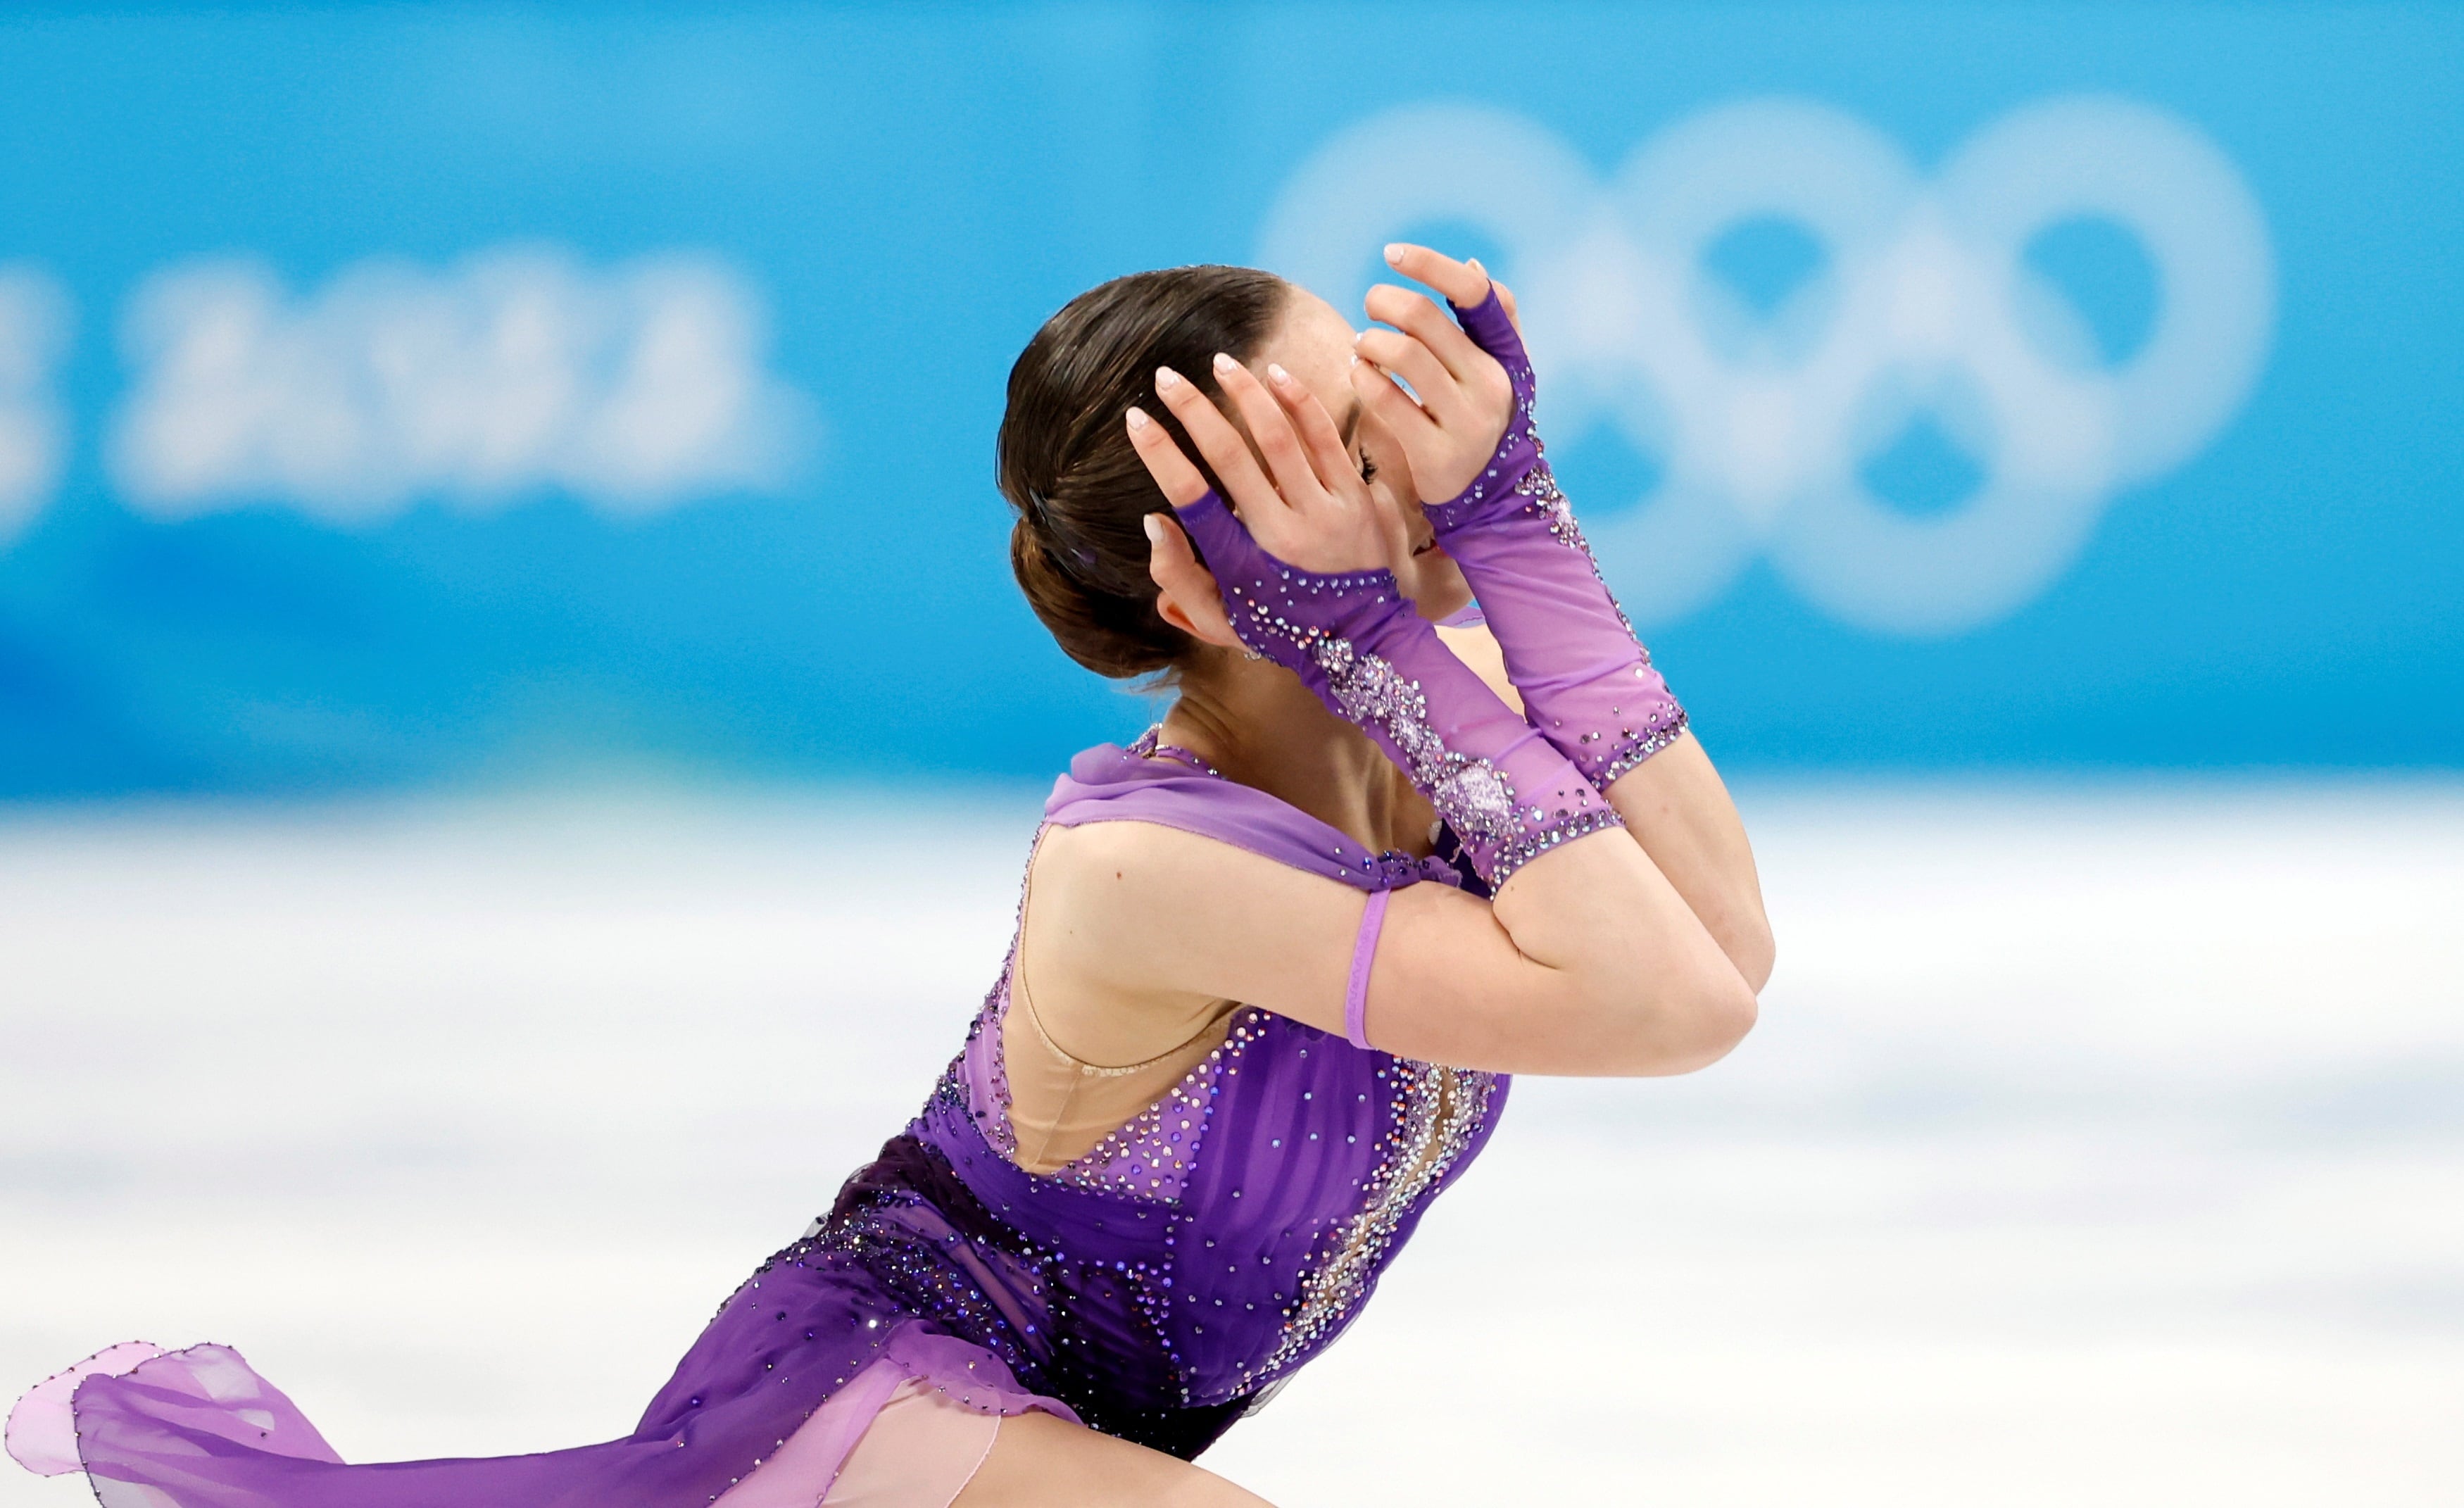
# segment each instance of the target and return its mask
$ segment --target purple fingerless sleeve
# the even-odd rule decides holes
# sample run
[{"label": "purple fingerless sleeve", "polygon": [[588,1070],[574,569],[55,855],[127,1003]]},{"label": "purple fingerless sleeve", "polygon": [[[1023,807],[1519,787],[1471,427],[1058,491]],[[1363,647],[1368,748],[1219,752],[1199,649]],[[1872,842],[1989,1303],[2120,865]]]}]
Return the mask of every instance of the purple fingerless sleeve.
[{"label": "purple fingerless sleeve", "polygon": [[1176,514],[1219,582],[1235,629],[1247,647],[1293,670],[1324,703],[1370,734],[1457,833],[1473,866],[1492,887],[1542,851],[1621,822],[1579,771],[1441,643],[1384,569],[1329,576],[1294,567],[1265,553],[1212,492]]},{"label": "purple fingerless sleeve", "polygon": [[1463,569],[1532,723],[1601,790],[1679,738],[1687,721],[1608,588],[1548,464],[1533,426],[1534,377],[1519,337],[1493,289],[1483,305],[1454,309],[1467,335],[1504,365],[1513,384],[1514,405],[1504,435],[1482,474],[1460,496],[1425,509],[1441,547]]}]

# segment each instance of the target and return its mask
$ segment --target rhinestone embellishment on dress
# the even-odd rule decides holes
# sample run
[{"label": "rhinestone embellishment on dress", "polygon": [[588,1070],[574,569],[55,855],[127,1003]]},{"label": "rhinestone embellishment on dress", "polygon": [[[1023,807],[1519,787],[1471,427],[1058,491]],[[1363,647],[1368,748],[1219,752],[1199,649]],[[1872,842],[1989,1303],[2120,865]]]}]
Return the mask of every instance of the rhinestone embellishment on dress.
[{"label": "rhinestone embellishment on dress", "polygon": [[1392,1107],[1391,1126],[1357,1214],[1331,1232],[1331,1250],[1302,1280],[1301,1300],[1290,1311],[1280,1342],[1265,1361],[1244,1376],[1243,1390],[1273,1377],[1281,1369],[1312,1354],[1346,1324],[1378,1272],[1402,1222],[1458,1162],[1485,1122],[1497,1075],[1397,1059],[1387,1071],[1402,1080]]}]

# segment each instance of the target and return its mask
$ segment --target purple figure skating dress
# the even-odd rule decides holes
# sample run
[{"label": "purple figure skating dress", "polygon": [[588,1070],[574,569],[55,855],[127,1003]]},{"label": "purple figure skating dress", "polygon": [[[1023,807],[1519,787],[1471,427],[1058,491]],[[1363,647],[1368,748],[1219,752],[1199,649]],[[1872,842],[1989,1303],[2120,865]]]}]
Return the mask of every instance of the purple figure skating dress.
[{"label": "purple figure skating dress", "polygon": [[[1236,1009],[1223,1040],[1162,1098],[1086,1156],[1041,1176],[1013,1162],[1001,1030],[1013,987],[1007,967],[918,1118],[845,1185],[828,1214],[759,1268],[722,1307],[628,1435],[601,1444],[528,1456],[343,1465],[294,1405],[225,1346],[114,1348],[86,1375],[64,1374],[19,1407],[9,1447],[36,1470],[85,1470],[106,1508],[671,1508],[713,1502],[776,1454],[838,1394],[862,1391],[871,1403],[828,1410],[826,1439],[798,1439],[802,1501],[816,1501],[892,1385],[913,1377],[983,1414],[1043,1410],[1190,1458],[1349,1325],[1434,1196],[1459,1175],[1486,1139],[1507,1092],[1505,1077],[1405,1060],[1257,1009]],[[1045,806],[1048,825],[1140,820],[1208,836],[1371,892],[1425,881],[1463,883],[1444,860],[1365,855],[1339,832],[1271,797],[1155,751],[1151,737],[1131,749],[1103,745],[1078,756]]]},{"label": "purple figure skating dress", "polygon": [[1012,959],[920,1115],[846,1185],[828,1214],[756,1272],[720,1309],[629,1435],[601,1444],[527,1456],[345,1466],[290,1401],[226,1347],[116,1346],[41,1386],[11,1415],[9,1451],[36,1471],[86,1471],[105,1508],[813,1508],[869,1430],[922,1387],[980,1416],[1043,1410],[1185,1458],[1194,1456],[1350,1324],[1428,1206],[1483,1147],[1507,1095],[1504,1076],[1402,1060],[1371,1047],[1362,1009],[1386,893],[1419,882],[1488,889],[1552,848],[1620,826],[1606,787],[1683,734],[1687,723],[1599,578],[1531,431],[1532,371],[1495,293],[1458,316],[1512,378],[1516,412],[1479,479],[1429,515],[1486,611],[1529,720],[1448,652],[1383,569],[1314,574],[1268,556],[1213,492],[1174,512],[1220,582],[1235,630],[1369,735],[1442,818],[1436,857],[1366,853],[1333,827],[1148,740],[1081,754],[1045,805],[1045,826],[1136,820],[1213,838],[1368,893],[1342,1037],[1246,1006],[1160,1096],[1076,1160],[1038,1173],[1018,1157],[1002,1029],[1015,1006],[1034,1018]]}]

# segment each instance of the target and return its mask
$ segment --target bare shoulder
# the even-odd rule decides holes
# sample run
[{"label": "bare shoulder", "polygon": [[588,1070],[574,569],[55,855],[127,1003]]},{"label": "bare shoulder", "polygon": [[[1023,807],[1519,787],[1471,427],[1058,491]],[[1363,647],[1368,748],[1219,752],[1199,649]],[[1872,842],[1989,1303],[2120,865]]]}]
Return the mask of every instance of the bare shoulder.
[{"label": "bare shoulder", "polygon": [[[1113,1061],[1133,1061],[1139,1044],[1177,1041],[1169,1027],[1224,999],[1243,1002],[1332,1033],[1347,1029],[1348,984],[1368,900],[1359,889],[1215,840],[1146,823],[1121,821],[1049,833],[1032,884],[1023,955],[1039,1014],[1047,1000],[1059,1002],[1071,1038],[1102,1043]],[[1552,968],[1527,956],[1497,920],[1491,905],[1450,885],[1419,883],[1396,890],[1385,911],[1367,1004],[1386,1050],[1465,1066],[1564,1073],[1600,1057],[1597,1040],[1582,1039],[1572,1052],[1535,1052],[1530,1029],[1566,1014]],[[1553,863],[1601,861],[1569,847]]]},{"label": "bare shoulder", "polygon": [[1088,986],[1174,997],[1185,993],[1267,1004],[1258,992],[1283,993],[1276,978],[1257,976],[1260,958],[1310,959],[1349,950],[1362,903],[1352,887],[1225,841],[1152,822],[1121,820],[1053,829],[1046,834],[1030,879],[1026,950],[1046,969]]},{"label": "bare shoulder", "polygon": [[1038,874],[1059,877],[1110,864],[1138,866],[1202,861],[1207,849],[1237,850],[1230,844],[1152,821],[1121,820],[1090,821],[1071,826],[1054,825],[1045,831],[1038,852]]},{"label": "bare shoulder", "polygon": [[1066,914],[1073,925],[1089,928],[1148,927],[1162,918],[1204,912],[1230,924],[1256,906],[1275,912],[1289,905],[1326,904],[1349,892],[1346,885],[1224,841],[1155,822],[1117,820],[1048,830],[1039,847],[1030,883],[1036,908]]}]

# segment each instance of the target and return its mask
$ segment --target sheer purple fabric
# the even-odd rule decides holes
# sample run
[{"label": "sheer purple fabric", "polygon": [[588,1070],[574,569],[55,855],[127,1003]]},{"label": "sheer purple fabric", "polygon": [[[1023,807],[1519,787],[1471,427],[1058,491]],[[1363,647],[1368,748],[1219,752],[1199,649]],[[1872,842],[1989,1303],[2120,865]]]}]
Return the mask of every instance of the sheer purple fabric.
[{"label": "sheer purple fabric", "polygon": [[1440,543],[1464,573],[1531,721],[1600,790],[1680,737],[1687,722],[1600,575],[1568,502],[1554,481],[1533,425],[1536,379],[1520,339],[1494,290],[1480,306],[1454,310],[1467,335],[1504,365],[1513,385],[1516,405],[1495,452],[1480,476],[1460,496],[1426,508]]},{"label": "sheer purple fabric", "polygon": [[[533,1455],[343,1465],[291,1401],[226,1346],[119,1346],[29,1394],[10,1419],[8,1450],[35,1471],[84,1470],[105,1508],[702,1508],[752,1473],[849,1382],[882,1360],[985,1413],[1042,1410],[1191,1457],[1352,1322],[1426,1208],[1485,1144],[1508,1087],[1503,1077],[1397,1059],[1257,1009],[1242,1009],[1217,1056],[1154,1110],[1123,1159],[1049,1175],[1025,1173],[999,1148],[1008,1115],[997,1060],[1007,972],[916,1120],[845,1186],[829,1213],[757,1270],[722,1306],[628,1434],[597,1444]],[[1152,745],[1082,754],[1046,804],[1049,824],[1149,820],[1219,839],[1370,892],[1459,877],[1443,860],[1359,852],[1338,833],[1268,796],[1147,753]],[[860,1431],[828,1447],[842,1457]]]},{"label": "sheer purple fabric", "polygon": [[1293,670],[1324,703],[1368,733],[1461,837],[1465,857],[1490,885],[1501,885],[1520,865],[1561,843],[1620,824],[1620,819],[1580,772],[1446,647],[1384,569],[1328,575],[1303,570],[1265,553],[1214,491],[1176,513],[1216,578],[1235,630],[1249,648]]},{"label": "sheer purple fabric", "polygon": [[[959,1061],[925,1115],[929,1138],[986,1206],[1045,1246],[1092,1257],[1109,1294],[1159,1346],[1155,1370],[1113,1382],[1142,1409],[1239,1407],[1315,1354],[1353,1318],[1428,1202],[1484,1145],[1507,1088],[1505,1077],[1400,1060],[1255,1008],[1237,1011],[1224,1042],[1163,1102],[1176,1112],[1153,1121],[1153,1136],[1101,1169],[1077,1164],[1053,1175],[1029,1175],[1009,1160],[1006,1110],[997,1081],[1001,1020],[1009,1004],[1005,981],[986,1002]],[[1364,853],[1338,831],[1263,793],[1158,756],[1152,734],[1129,750],[1104,746],[1079,755],[1045,805],[1050,825],[1135,820],[1199,833],[1371,892],[1458,876],[1441,859]]]}]

